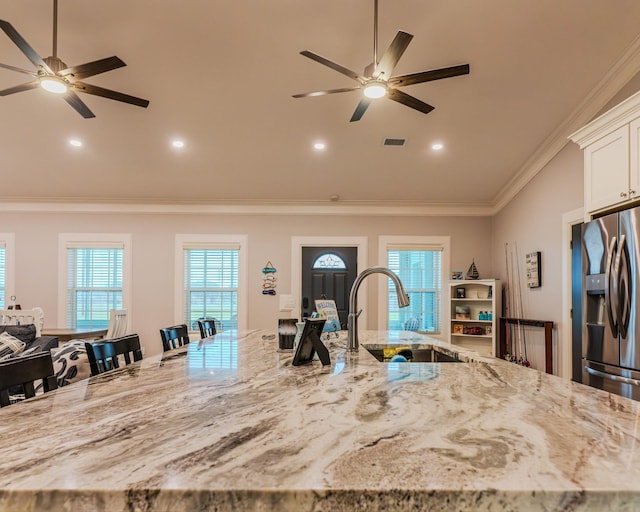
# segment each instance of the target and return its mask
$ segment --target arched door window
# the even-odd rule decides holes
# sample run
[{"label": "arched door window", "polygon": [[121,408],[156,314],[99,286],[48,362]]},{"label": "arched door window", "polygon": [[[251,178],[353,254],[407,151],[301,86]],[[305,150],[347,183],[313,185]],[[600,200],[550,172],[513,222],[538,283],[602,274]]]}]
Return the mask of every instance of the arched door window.
[{"label": "arched door window", "polygon": [[312,269],[329,270],[343,270],[347,268],[345,263],[343,259],[339,256],[334,253],[326,253],[321,255],[314,261]]}]

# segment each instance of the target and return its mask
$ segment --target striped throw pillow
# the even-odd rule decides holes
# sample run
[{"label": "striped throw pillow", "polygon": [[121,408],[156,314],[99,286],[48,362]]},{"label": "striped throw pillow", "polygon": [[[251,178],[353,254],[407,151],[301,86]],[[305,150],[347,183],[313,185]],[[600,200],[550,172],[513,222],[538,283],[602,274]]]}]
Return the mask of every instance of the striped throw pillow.
[{"label": "striped throw pillow", "polygon": [[15,337],[3,331],[0,335],[0,361],[8,358],[15,354],[18,354],[24,351],[26,344],[22,341]]}]

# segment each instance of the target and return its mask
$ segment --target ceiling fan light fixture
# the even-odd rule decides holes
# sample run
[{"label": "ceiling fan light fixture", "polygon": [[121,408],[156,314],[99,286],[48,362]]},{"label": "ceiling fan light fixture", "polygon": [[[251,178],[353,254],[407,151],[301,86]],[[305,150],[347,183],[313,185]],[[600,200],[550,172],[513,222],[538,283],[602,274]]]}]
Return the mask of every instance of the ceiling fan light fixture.
[{"label": "ceiling fan light fixture", "polygon": [[363,93],[367,98],[374,99],[380,98],[386,95],[387,91],[387,87],[386,83],[382,81],[377,80],[369,82],[365,85]]},{"label": "ceiling fan light fixture", "polygon": [[67,92],[68,88],[67,84],[63,80],[56,77],[47,76],[40,79],[40,84],[42,88],[49,92],[57,94],[62,94]]}]

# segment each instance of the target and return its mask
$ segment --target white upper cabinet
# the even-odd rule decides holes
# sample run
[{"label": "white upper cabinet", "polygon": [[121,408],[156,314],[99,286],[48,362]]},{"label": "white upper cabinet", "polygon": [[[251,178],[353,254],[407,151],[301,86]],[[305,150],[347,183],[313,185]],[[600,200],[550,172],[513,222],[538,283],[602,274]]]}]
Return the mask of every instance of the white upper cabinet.
[{"label": "white upper cabinet", "polygon": [[584,150],[585,179],[584,183],[585,191],[585,205],[588,205],[587,211],[592,212],[627,201],[635,193],[635,189],[630,189],[629,142],[629,126],[623,126],[588,146]]},{"label": "white upper cabinet", "polygon": [[570,136],[584,151],[584,198],[585,220],[589,220],[591,214],[622,206],[640,199],[640,93],[637,93]]}]

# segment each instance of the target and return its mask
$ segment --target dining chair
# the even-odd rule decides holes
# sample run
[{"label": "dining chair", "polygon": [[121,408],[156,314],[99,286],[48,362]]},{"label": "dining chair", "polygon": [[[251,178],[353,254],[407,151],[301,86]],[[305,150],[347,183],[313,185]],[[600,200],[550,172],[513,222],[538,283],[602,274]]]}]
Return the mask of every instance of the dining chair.
[{"label": "dining chair", "polygon": [[0,362],[0,407],[5,407],[12,403],[9,390],[11,389],[13,395],[20,393],[15,393],[15,388],[21,388],[24,392],[24,399],[35,397],[35,389],[34,382],[42,380],[44,393],[57,389],[57,383],[52,361],[51,353],[49,351],[27,356],[19,357]]},{"label": "dining chair", "polygon": [[35,307],[31,309],[0,309],[0,325],[17,325],[34,324],[36,329],[36,337],[40,337],[44,324],[44,310],[40,307]]},{"label": "dining chair", "polygon": [[174,326],[160,329],[161,338],[163,346],[163,350],[166,351],[188,344],[190,342],[188,332],[187,324],[182,324]]},{"label": "dining chair", "polygon": [[109,339],[118,338],[123,336],[127,334],[128,318],[128,309],[112,309],[110,312],[110,317],[108,329],[105,339]]},{"label": "dining chair", "polygon": [[138,334],[131,334],[119,338],[86,342],[87,354],[92,376],[111,370],[116,369],[120,367],[119,356],[123,357],[126,366],[143,358]]},{"label": "dining chair", "polygon": [[205,318],[197,321],[200,333],[202,339],[215,335],[217,333],[216,324],[217,321],[213,318]]}]

